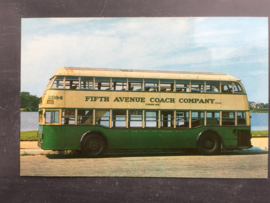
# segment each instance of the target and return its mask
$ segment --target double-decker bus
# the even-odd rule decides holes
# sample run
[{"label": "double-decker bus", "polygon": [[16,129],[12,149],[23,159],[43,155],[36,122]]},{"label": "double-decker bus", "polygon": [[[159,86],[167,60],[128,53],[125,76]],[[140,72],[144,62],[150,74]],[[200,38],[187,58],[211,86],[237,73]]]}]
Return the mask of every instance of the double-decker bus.
[{"label": "double-decker bus", "polygon": [[220,73],[209,73],[166,71],[131,70],[115,69],[80,68],[63,67],[57,70],[47,85],[39,105],[39,120],[38,145],[45,150],[79,150],[87,157],[99,157],[105,152],[128,152],[145,150],[150,151],[161,151],[191,149],[197,149],[200,154],[207,155],[217,154],[222,150],[246,149],[251,147],[250,118],[249,107],[246,93],[239,79],[229,75]]}]

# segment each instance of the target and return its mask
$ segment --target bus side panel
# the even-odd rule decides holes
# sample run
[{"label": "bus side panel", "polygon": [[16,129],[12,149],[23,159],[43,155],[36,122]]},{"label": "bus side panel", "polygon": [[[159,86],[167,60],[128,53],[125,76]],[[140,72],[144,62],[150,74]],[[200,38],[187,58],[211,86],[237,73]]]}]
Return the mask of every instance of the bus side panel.
[{"label": "bus side panel", "polygon": [[155,148],[158,149],[165,148],[163,149],[169,148],[179,148],[179,138],[176,133],[172,130],[168,130],[167,132],[163,132],[162,133],[160,129],[124,129],[126,130],[120,129],[109,129],[103,134],[106,134],[108,139],[108,149],[151,149]]},{"label": "bus side panel", "polygon": [[42,130],[43,135],[42,144],[42,149],[47,150],[63,150],[64,148],[64,133],[63,128],[60,127],[62,126],[55,126],[43,125]]}]

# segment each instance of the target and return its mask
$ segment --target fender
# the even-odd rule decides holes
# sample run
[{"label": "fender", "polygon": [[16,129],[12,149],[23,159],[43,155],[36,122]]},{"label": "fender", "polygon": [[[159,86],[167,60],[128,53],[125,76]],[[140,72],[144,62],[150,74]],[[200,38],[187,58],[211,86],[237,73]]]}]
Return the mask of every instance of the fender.
[{"label": "fender", "polygon": [[82,136],[80,140],[80,151],[81,149],[81,145],[82,141],[87,134],[90,134],[94,132],[94,133],[98,133],[99,134],[104,138],[106,146],[107,146],[107,138],[104,133],[100,132],[102,131],[94,130],[89,130],[91,131],[86,131]]},{"label": "fender", "polygon": [[197,137],[197,143],[196,143],[198,146],[198,141],[201,135],[205,133],[206,132],[211,132],[218,136],[221,142],[221,145],[223,145],[223,141],[220,135],[214,130],[210,129],[206,129],[206,130],[200,132]]}]

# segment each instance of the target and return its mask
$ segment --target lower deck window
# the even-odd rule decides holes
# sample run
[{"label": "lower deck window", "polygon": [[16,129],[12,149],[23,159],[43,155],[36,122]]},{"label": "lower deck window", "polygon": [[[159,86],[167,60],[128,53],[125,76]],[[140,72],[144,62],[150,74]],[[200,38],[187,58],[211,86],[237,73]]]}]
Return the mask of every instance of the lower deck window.
[{"label": "lower deck window", "polygon": [[191,126],[194,127],[200,126],[204,125],[204,112],[196,111],[195,111],[191,113],[192,119],[192,121]]},{"label": "lower deck window", "polygon": [[112,113],[112,127],[126,127],[126,110],[113,110]]},{"label": "lower deck window", "polygon": [[45,123],[59,123],[59,111],[46,111],[45,114]]},{"label": "lower deck window", "polygon": [[39,123],[42,123],[43,121],[43,112],[41,111],[39,111]]},{"label": "lower deck window", "polygon": [[110,123],[110,110],[96,110],[95,113],[95,124],[102,125],[108,127],[110,126],[109,121]]},{"label": "lower deck window", "polygon": [[65,125],[74,125],[75,123],[75,109],[65,109],[63,110],[62,111],[62,124]]},{"label": "lower deck window", "polygon": [[246,113],[244,112],[237,112],[237,124],[240,125],[246,125]]},{"label": "lower deck window", "polygon": [[142,127],[142,123],[143,117],[142,110],[129,110],[129,127]]},{"label": "lower deck window", "polygon": [[174,111],[161,111],[161,123],[160,127],[174,127]]},{"label": "lower deck window", "polygon": [[176,111],[176,128],[188,128],[189,126],[189,111]]},{"label": "lower deck window", "polygon": [[206,119],[207,125],[219,125],[220,119],[220,112],[216,112],[212,111],[214,112],[207,112],[206,115],[207,121]]},{"label": "lower deck window", "polygon": [[93,110],[90,110],[86,109],[84,110],[78,110],[77,120],[77,124],[80,125],[92,125],[93,123]]},{"label": "lower deck window", "polygon": [[159,118],[158,115],[158,111],[145,111],[145,127],[158,127],[158,122]]},{"label": "lower deck window", "polygon": [[235,125],[235,112],[222,112],[222,125],[226,125],[224,126],[229,125],[229,126],[231,125]]}]

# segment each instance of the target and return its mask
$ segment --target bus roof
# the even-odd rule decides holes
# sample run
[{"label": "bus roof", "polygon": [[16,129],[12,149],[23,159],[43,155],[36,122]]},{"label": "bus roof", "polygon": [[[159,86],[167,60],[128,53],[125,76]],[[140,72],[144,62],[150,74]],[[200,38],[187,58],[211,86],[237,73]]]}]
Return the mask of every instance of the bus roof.
[{"label": "bus roof", "polygon": [[148,70],[115,69],[99,68],[82,68],[68,67],[64,67],[57,70],[53,75],[62,76],[77,76],[100,77],[106,77],[135,78],[168,79],[192,80],[207,80],[228,81],[241,81],[238,78],[222,73],[195,72],[178,71]]}]

